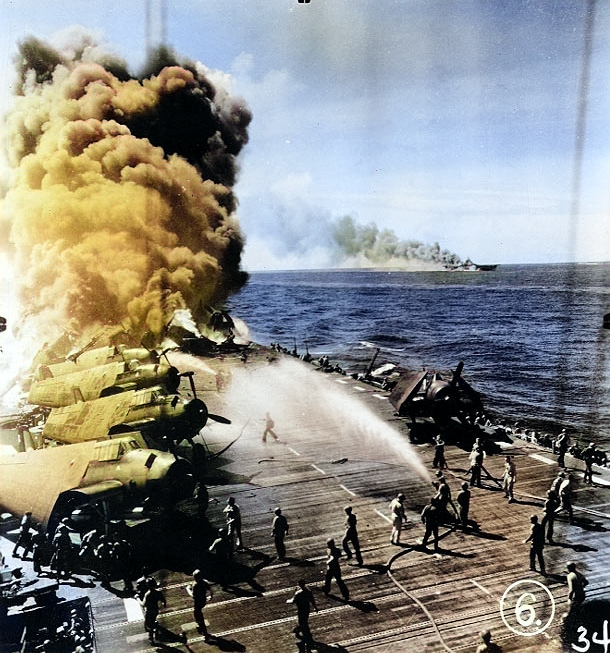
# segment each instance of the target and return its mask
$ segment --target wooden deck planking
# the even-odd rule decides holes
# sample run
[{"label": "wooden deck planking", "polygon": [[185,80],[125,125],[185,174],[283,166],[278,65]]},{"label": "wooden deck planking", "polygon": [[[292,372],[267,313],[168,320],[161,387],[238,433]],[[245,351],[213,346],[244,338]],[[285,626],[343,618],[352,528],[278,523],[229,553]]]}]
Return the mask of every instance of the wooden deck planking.
[{"label": "wooden deck planking", "polygon": [[[410,523],[403,533],[404,543],[413,544],[424,535],[418,514],[432,492],[432,486],[405,467],[369,458],[357,443],[337,442],[314,414],[304,415],[289,426],[283,425],[280,436],[285,443],[260,443],[261,424],[250,424],[238,442],[226,453],[224,471],[250,480],[233,485],[220,485],[210,488],[209,521],[223,525],[222,509],[228,496],[234,496],[243,513],[245,543],[258,554],[275,555],[270,532],[274,506],[280,505],[292,525],[286,544],[291,565],[271,560],[256,573],[256,582],[262,589],[264,596],[236,596],[216,588],[214,601],[206,609],[211,631],[244,646],[247,651],[266,653],[297,651],[292,629],[297,621],[293,606],[286,605],[299,577],[303,576],[313,585],[320,611],[310,618],[315,639],[347,651],[422,652],[445,651],[430,620],[411,597],[420,600],[430,612],[452,651],[476,649],[477,632],[489,627],[505,651],[561,651],[554,632],[530,638],[519,637],[504,627],[499,612],[499,600],[510,583],[525,577],[543,581],[555,597],[558,612],[565,610],[567,590],[561,579],[566,560],[576,558],[592,582],[587,594],[607,596],[609,587],[607,519],[577,509],[575,526],[563,518],[556,520],[556,539],[564,544],[545,548],[548,572],[555,575],[545,579],[529,570],[529,546],[521,543],[528,533],[530,513],[542,514],[542,501],[558,468],[529,456],[537,450],[521,443],[515,448],[518,476],[515,490],[518,502],[509,505],[497,486],[484,478],[485,489],[472,489],[471,517],[481,524],[482,535],[452,532],[441,540],[442,556],[408,548],[392,565],[392,577],[409,592],[405,594],[379,567],[402,550],[389,544],[388,504],[398,491],[406,493]],[[344,504],[355,507],[365,563],[373,568],[361,568],[343,563],[344,578],[354,600],[361,603],[362,610],[321,594],[326,537],[334,537],[338,545],[343,532]],[[125,623],[122,602],[102,594],[105,604],[93,597],[100,653],[150,651],[141,622]],[[159,620],[170,629],[188,632],[192,652],[213,650],[194,632],[189,598],[183,584],[189,579],[180,573],[167,573],[164,585],[168,603]],[[406,423],[395,419],[390,404],[378,398],[379,392],[349,379],[342,387],[394,425],[406,437]],[[468,452],[447,446],[448,478],[454,499],[469,467]],[[576,479],[575,504],[608,504],[607,488],[582,488]],[[503,455],[487,457],[485,466],[496,478],[502,475]],[[211,411],[233,417],[220,398],[205,397]],[[433,475],[431,467],[432,446],[421,445],[413,447]],[[239,562],[250,566],[261,561],[247,552],[234,555]],[[332,463],[343,456],[349,460],[341,465]]]}]

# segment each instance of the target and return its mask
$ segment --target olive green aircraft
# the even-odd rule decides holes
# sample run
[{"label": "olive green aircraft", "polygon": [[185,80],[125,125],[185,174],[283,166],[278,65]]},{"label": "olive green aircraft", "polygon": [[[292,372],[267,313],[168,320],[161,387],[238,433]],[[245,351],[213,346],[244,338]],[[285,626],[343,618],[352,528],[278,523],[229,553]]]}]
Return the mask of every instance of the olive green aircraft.
[{"label": "olive green aircraft", "polygon": [[[229,424],[230,420],[217,415],[210,414],[205,403],[196,397],[189,400],[177,394],[167,394],[161,386],[156,386],[139,390],[130,390],[88,401],[83,401],[51,410],[43,426],[42,437],[64,443],[73,443],[106,439],[108,435],[127,430],[139,430],[149,446],[153,446],[166,450],[172,450],[174,446],[186,441],[191,443],[210,419],[222,423]],[[192,373],[183,374],[192,380]]]},{"label": "olive green aircraft", "polygon": [[149,363],[158,363],[162,355],[155,350],[150,350],[143,347],[128,347],[124,345],[110,345],[92,348],[85,347],[68,353],[64,356],[58,356],[54,351],[53,346],[43,347],[36,355],[33,362],[35,380],[42,380],[74,372],[85,370],[112,362],[122,362],[129,363],[133,361],[137,361],[144,364]]},{"label": "olive green aircraft", "polygon": [[[192,443],[209,419],[230,425],[230,420],[209,413],[205,403],[197,397],[192,372],[181,373],[172,365],[160,362],[162,354],[143,348],[129,348],[122,346],[95,347],[91,344],[62,358],[50,347],[39,354],[29,389],[29,402],[35,407],[27,413],[12,415],[2,421],[2,429],[14,429],[17,448],[0,445],[0,506],[17,516],[31,510],[35,519],[54,531],[59,519],[69,515],[81,505],[104,503],[116,500],[131,502],[162,495],[166,501],[191,497],[196,482],[205,482],[205,462],[212,458],[205,443]],[[192,462],[176,455],[178,445],[186,440],[192,447]],[[191,398],[180,395],[179,388],[182,377],[190,381]],[[220,455],[232,442],[215,454]]]},{"label": "olive green aircraft", "polygon": [[53,532],[62,518],[69,517],[77,508],[107,501],[117,501],[124,505],[137,505],[147,498],[180,500],[192,495],[195,485],[191,463],[168,452],[145,448],[139,433],[135,432],[100,441],[91,441],[74,444],[50,446],[19,452],[10,445],[0,446],[0,507],[17,516],[30,512],[36,521],[46,526],[49,532]]},{"label": "olive green aircraft", "polygon": [[70,352],[63,356],[57,355],[55,345],[43,347],[37,354],[32,365],[34,371],[23,383],[24,388],[29,391],[28,401],[32,404],[53,407],[68,405],[77,401],[94,399],[109,394],[129,389],[136,389],[156,385],[163,385],[167,392],[173,393],[177,390],[179,383],[178,370],[168,362],[166,354],[168,350],[160,352],[142,347],[128,347],[124,345],[92,347],[88,344],[84,347]]},{"label": "olive green aircraft", "polygon": [[[191,372],[180,373],[167,359],[167,350],[161,353],[142,347],[129,348],[123,345],[94,347],[95,338],[82,348],[73,351],[62,358],[56,353],[57,345],[44,348],[36,356],[37,363],[29,385],[28,404],[38,407],[22,420],[29,427],[44,413],[44,424],[42,429],[32,431],[33,440],[52,440],[67,444],[104,439],[113,434],[136,429],[141,431],[148,446],[169,450],[185,441],[191,444],[209,419],[226,424],[230,423],[229,419],[209,413],[204,402],[197,398]],[[178,392],[182,378],[189,378],[193,399],[186,399]],[[216,388],[216,377],[211,373],[211,387]]]},{"label": "olive green aircraft", "polygon": [[[87,369],[58,374],[57,369],[62,364],[51,366],[41,366],[37,371],[37,376],[44,377],[32,380],[28,395],[28,403],[51,408],[56,408],[80,402],[87,401],[129,390],[135,390],[152,386],[160,386],[166,392],[172,394],[176,392],[180,383],[179,371],[172,365],[160,363],[143,363],[135,358],[128,362],[118,361],[95,366]],[[56,367],[54,376],[51,367]]]}]

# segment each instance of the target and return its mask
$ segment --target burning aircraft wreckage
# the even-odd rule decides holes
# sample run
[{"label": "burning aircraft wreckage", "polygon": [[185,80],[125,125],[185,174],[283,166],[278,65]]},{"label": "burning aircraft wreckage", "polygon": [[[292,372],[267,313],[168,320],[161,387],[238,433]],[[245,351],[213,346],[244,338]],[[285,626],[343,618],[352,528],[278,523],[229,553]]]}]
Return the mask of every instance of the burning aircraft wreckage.
[{"label": "burning aircraft wreckage", "polygon": [[[3,444],[0,448],[0,506],[14,515],[39,525],[49,534],[59,534],[66,524],[81,535],[89,531],[110,533],[127,518],[135,531],[129,538],[134,544],[151,530],[138,531],[137,524],[150,521],[154,531],[156,520],[173,511],[180,502],[193,499],[198,489],[198,514],[205,509],[200,496],[208,496],[204,485],[209,462],[229,447],[232,441],[214,454],[200,433],[210,419],[223,424],[231,424],[227,418],[209,413],[205,404],[196,394],[192,371],[181,373],[167,360],[168,353],[122,345],[86,346],[60,357],[61,346],[46,347],[35,360],[32,374],[23,382],[25,403],[17,413],[3,418],[0,425]],[[81,597],[57,601],[58,582],[48,579],[23,578],[20,568],[5,569],[0,584],[0,646],[23,640],[24,631],[56,630],[58,619],[75,620],[74,614],[87,625],[83,650],[95,650],[89,601]],[[35,600],[32,609],[13,611],[31,599]],[[181,381],[188,381],[189,397],[185,397]]]},{"label": "burning aircraft wreckage", "polygon": [[[235,321],[224,311],[210,308],[221,305],[248,280],[240,265],[244,242],[237,219],[237,201],[232,190],[237,174],[237,156],[247,141],[250,113],[242,99],[231,95],[229,76],[207,69],[203,64],[180,60],[164,46],[151,57],[145,75],[131,76],[123,62],[110,57],[86,39],[64,54],[31,37],[20,44],[18,94],[6,121],[12,180],[1,206],[8,229],[14,275],[19,284],[19,305],[27,308],[15,331],[20,339],[52,343],[63,330],[79,334],[78,341],[43,349],[35,361],[27,390],[29,403],[37,407],[19,418],[7,417],[5,427],[15,428],[22,452],[3,451],[0,499],[6,510],[23,513],[34,499],[22,481],[25,460],[43,489],[32,512],[51,529],[81,501],[93,502],[118,495],[161,495],[159,488],[169,483],[178,494],[187,494],[194,482],[202,483],[206,444],[195,440],[210,419],[225,424],[230,419],[209,413],[191,382],[188,400],[178,387],[193,378],[170,364],[162,340],[178,330],[183,349],[201,355],[240,347]],[[94,333],[129,332],[130,342],[92,340]],[[190,461],[174,458],[185,441],[190,447]]]}]

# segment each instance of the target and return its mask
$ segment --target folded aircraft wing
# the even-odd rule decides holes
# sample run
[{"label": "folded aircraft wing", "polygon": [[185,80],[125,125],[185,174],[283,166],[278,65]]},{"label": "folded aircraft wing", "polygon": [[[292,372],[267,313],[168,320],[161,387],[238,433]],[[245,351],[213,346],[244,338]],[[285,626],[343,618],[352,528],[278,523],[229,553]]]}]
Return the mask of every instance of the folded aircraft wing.
[{"label": "folded aircraft wing", "polygon": [[114,385],[119,374],[123,371],[124,363],[113,362],[88,370],[82,370],[56,376],[47,377],[42,380],[32,382],[28,397],[28,403],[53,408],[71,405],[80,400],[89,401],[99,397],[103,389]]},{"label": "folded aircraft wing", "polygon": [[427,371],[421,371],[419,372],[404,372],[399,378],[394,389],[389,396],[389,400],[397,412],[400,412],[402,406],[413,398],[420,389],[428,373]]},{"label": "folded aircraft wing", "polygon": [[59,446],[19,453],[20,452],[3,450],[0,454],[0,506],[13,514],[21,515],[30,510],[35,520],[42,523],[47,523],[55,505],[58,496],[63,492],[78,487],[91,459],[94,444],[87,445],[80,445],[84,450],[74,450],[68,447]]},{"label": "folded aircraft wing", "polygon": [[129,391],[94,400],[53,409],[44,425],[43,437],[65,443],[75,443],[94,440],[107,439],[109,430],[117,424],[124,422],[130,408],[134,393]]}]

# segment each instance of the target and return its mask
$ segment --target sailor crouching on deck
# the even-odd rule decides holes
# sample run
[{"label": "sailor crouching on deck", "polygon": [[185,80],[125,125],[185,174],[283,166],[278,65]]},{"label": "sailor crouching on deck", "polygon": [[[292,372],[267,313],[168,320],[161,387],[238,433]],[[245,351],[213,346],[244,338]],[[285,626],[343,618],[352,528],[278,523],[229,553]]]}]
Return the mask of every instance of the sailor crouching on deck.
[{"label": "sailor crouching on deck", "polygon": [[494,643],[492,640],[491,632],[488,630],[480,632],[479,636],[481,643],[477,648],[475,653],[501,653],[502,650],[501,647]]}]

